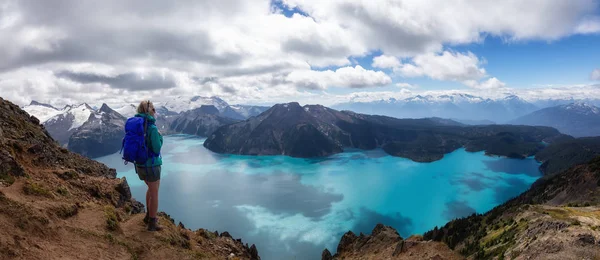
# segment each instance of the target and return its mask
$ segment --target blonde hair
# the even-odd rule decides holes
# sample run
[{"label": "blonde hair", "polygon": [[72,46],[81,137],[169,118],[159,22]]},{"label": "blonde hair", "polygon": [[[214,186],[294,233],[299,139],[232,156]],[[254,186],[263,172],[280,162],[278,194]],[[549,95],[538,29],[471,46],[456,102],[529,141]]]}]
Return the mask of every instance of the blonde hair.
[{"label": "blonde hair", "polygon": [[142,114],[150,114],[150,113],[154,108],[154,106],[152,102],[148,100],[145,100],[141,102],[137,108],[137,113]]}]

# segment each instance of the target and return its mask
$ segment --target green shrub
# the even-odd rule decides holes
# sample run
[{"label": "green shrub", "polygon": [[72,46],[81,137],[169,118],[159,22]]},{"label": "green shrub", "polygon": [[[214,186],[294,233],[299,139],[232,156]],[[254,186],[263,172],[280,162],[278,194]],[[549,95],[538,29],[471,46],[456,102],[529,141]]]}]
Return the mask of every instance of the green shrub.
[{"label": "green shrub", "polygon": [[36,183],[28,182],[27,181],[23,187],[23,189],[24,193],[28,195],[32,195],[48,197],[53,197],[51,192],[42,186]]},{"label": "green shrub", "polygon": [[105,206],[104,211],[106,219],[106,225],[107,229],[111,231],[115,231],[120,230],[120,228],[117,215],[114,207],[110,206]]},{"label": "green shrub", "polygon": [[8,184],[8,186],[12,185],[14,183],[15,179],[12,175],[8,174],[0,174],[0,182]]},{"label": "green shrub", "polygon": [[61,205],[61,206],[54,208],[54,213],[59,217],[65,219],[74,216],[78,213],[79,207],[76,205],[66,206],[68,205]]},{"label": "green shrub", "polygon": [[71,194],[70,193],[66,187],[61,186],[57,188],[56,192],[59,194],[63,196],[67,196]]}]

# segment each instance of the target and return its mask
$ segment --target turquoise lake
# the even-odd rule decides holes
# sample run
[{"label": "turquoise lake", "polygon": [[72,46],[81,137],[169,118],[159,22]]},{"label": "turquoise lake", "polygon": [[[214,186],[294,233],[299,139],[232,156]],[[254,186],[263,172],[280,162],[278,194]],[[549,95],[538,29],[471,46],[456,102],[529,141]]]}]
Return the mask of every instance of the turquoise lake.
[{"label": "turquoise lake", "polygon": [[[262,259],[319,259],[324,248],[334,252],[341,237],[347,231],[370,233],[377,223],[393,226],[405,238],[413,234],[421,234],[452,219],[485,212],[528,189],[541,175],[538,162],[531,158],[521,160],[487,156],[482,152],[470,153],[460,149],[448,154],[441,160],[430,163],[418,163],[407,159],[389,156],[381,150],[349,150],[344,153],[320,159],[305,159],[282,156],[244,156],[215,154],[204,148],[202,138],[183,135],[166,136],[162,154],[164,163],[160,189],[159,210],[167,212],[177,221],[192,229],[205,228],[210,230],[227,231],[235,238],[242,238],[244,243],[256,244]],[[118,177],[126,176],[134,196],[138,201],[145,202],[145,184],[137,178],[132,165],[124,165],[119,153],[95,159],[117,169]]]}]

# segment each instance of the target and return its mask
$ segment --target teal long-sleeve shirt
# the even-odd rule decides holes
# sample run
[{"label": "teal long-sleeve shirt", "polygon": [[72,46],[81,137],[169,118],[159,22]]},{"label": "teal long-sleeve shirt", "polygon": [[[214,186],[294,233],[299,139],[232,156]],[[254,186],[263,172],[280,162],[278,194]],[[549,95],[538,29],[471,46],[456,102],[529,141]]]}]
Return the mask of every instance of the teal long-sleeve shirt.
[{"label": "teal long-sleeve shirt", "polygon": [[[142,117],[146,119],[149,123],[151,122],[152,124],[148,124],[147,129],[147,133],[148,137],[146,141],[146,145],[156,154],[160,154],[161,149],[163,144],[163,136],[159,133],[158,129],[155,124],[156,120],[155,118],[148,114],[136,114],[135,117]],[[149,158],[144,165],[137,165],[143,167],[151,167],[158,166],[162,165],[162,159],[160,156],[158,157]]]}]

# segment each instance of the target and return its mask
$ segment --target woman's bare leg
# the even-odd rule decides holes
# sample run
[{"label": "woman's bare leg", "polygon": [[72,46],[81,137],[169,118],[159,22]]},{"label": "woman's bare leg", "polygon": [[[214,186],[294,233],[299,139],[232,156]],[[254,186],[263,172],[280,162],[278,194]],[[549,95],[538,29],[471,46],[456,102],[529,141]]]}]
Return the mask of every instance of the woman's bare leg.
[{"label": "woman's bare leg", "polygon": [[153,182],[149,182],[148,185],[149,189],[148,190],[150,196],[149,207],[148,205],[149,213],[149,217],[152,218],[156,218],[156,216],[158,208],[158,191],[160,183],[160,180]]},{"label": "woman's bare leg", "polygon": [[146,193],[146,205],[147,211],[149,214],[150,210],[150,203],[151,199],[150,195],[149,184],[146,180],[145,182],[148,187],[148,189]]}]

